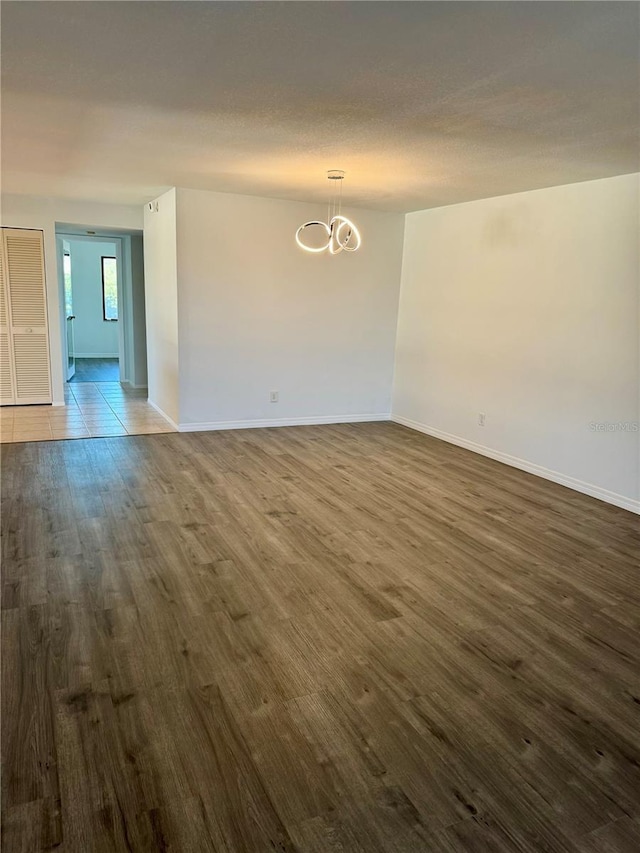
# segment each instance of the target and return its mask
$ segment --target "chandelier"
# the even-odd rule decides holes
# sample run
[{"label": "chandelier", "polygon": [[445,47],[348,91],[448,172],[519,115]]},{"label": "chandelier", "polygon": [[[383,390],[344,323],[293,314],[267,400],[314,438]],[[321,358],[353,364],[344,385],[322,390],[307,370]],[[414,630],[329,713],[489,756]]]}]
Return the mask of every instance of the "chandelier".
[{"label": "chandelier", "polygon": [[[345,172],[341,170],[330,170],[327,174],[328,179],[332,182],[332,190],[329,201],[327,222],[313,220],[305,223],[297,230],[295,237],[298,246],[309,252],[320,253],[328,249],[330,254],[335,255],[343,251],[352,252],[356,251],[361,245],[361,238],[358,230],[352,221],[341,215],[342,188]],[[310,227],[318,227],[323,229],[326,243],[318,247],[313,247],[305,244],[302,239],[303,232]]]}]

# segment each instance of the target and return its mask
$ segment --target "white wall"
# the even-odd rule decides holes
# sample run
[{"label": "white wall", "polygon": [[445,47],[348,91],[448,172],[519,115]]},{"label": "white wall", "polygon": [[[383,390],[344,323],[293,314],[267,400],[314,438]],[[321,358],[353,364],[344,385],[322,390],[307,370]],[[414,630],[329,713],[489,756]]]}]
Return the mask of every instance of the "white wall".
[{"label": "white wall", "polygon": [[73,300],[75,353],[77,357],[118,357],[118,323],[104,320],[103,313],[101,256],[116,256],[116,244],[111,242],[102,242],[69,238]]},{"label": "white wall", "polygon": [[141,229],[143,216],[139,206],[103,204],[99,203],[3,194],[1,198],[1,224],[7,227],[30,228],[44,230],[45,267],[47,294],[53,398],[53,403],[61,406],[64,402],[63,347],[62,334],[65,328],[63,309],[58,280],[55,227],[56,223],[76,223],[108,228]]},{"label": "white wall", "polygon": [[[343,420],[386,417],[390,413],[392,373],[404,221],[403,215],[357,210],[350,212],[362,233],[363,244],[360,252],[335,256],[306,254],[293,239],[299,225],[326,212],[317,205],[202,191],[178,189],[177,196],[179,316],[180,346],[180,423],[186,425],[244,425],[256,422]],[[279,391],[279,403],[269,403],[269,392]]]},{"label": "white wall", "polygon": [[[626,506],[639,507],[640,432],[590,429],[592,423],[638,423],[639,411],[638,176],[623,176],[414,213],[407,216],[396,346],[393,409],[395,419]],[[361,252],[335,257],[306,255],[292,239],[298,224],[323,212],[315,205],[188,190],[171,190],[159,199],[159,212],[145,214],[145,266],[150,398],[174,420],[187,426],[383,417],[389,410],[404,217],[361,210],[351,212],[364,233]],[[61,314],[56,265],[55,222],[87,223],[106,228],[140,229],[143,211],[135,207],[3,195],[2,225],[44,229],[54,402],[63,402]],[[279,390],[280,403],[268,403],[270,390]],[[486,427],[477,426],[478,412],[486,413]]]},{"label": "white wall", "polygon": [[147,367],[145,305],[145,289],[143,243],[142,236],[131,236],[130,243],[131,267],[131,310],[128,315],[132,318],[132,349],[129,361],[132,367],[129,380],[133,386],[139,388],[147,386]]},{"label": "white wall", "polygon": [[[398,420],[530,469],[573,486],[625,506],[639,507],[639,432],[615,430],[595,431],[592,423],[639,423],[639,337],[638,176],[632,175],[535,191],[409,214],[406,227],[396,353],[393,413]],[[487,415],[484,428],[476,423],[480,411]]]},{"label": "white wall", "polygon": [[177,424],[180,417],[179,359],[178,340],[178,307],[176,201],[176,189],[171,189],[157,200],[157,212],[150,212],[146,208],[144,215],[144,251],[148,394],[149,400]]}]

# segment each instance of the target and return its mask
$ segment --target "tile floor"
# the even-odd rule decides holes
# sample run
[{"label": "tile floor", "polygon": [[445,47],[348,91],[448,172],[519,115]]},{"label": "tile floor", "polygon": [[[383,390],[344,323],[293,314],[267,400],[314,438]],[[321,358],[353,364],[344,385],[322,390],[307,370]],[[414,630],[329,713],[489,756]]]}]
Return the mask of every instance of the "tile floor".
[{"label": "tile floor", "polygon": [[148,403],[146,389],[127,389],[118,382],[81,383],[67,384],[65,392],[66,407],[40,406],[0,407],[0,439],[3,443],[36,441],[167,432],[174,432],[173,427]]},{"label": "tile floor", "polygon": [[79,383],[94,382],[119,382],[119,362],[118,358],[75,358],[75,374],[69,382],[74,385]]}]

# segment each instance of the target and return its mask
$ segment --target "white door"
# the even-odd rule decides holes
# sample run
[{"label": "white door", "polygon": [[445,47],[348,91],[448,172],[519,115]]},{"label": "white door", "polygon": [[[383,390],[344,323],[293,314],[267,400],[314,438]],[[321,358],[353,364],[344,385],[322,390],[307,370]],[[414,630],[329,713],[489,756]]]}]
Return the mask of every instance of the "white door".
[{"label": "white door", "polygon": [[64,369],[66,380],[69,381],[75,374],[75,356],[74,323],[75,317],[73,309],[73,290],[71,264],[71,257],[67,241],[58,236],[57,240],[58,266],[58,274],[59,280],[62,284],[62,295],[65,323],[64,354],[65,360]]},{"label": "white door", "polygon": [[52,403],[44,261],[43,236],[42,231],[2,228],[9,329],[9,359],[12,363],[15,395],[14,402],[20,404]]}]

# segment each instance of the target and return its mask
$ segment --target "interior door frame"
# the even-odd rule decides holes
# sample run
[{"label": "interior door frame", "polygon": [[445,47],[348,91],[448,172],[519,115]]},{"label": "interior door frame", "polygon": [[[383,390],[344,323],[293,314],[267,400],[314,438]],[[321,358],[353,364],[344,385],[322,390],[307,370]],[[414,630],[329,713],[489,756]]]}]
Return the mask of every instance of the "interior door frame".
[{"label": "interior door frame", "polygon": [[[117,276],[118,311],[118,341],[119,381],[122,383],[126,382],[127,370],[127,356],[126,335],[127,321],[124,315],[128,308],[128,304],[125,299],[124,274],[124,258],[123,237],[97,233],[89,235],[74,234],[70,232],[56,231],[56,239],[58,255],[58,270],[59,290],[62,309],[66,324],[66,313],[64,309],[64,278],[62,262],[63,241],[81,241],[106,243],[114,243],[115,249]],[[65,327],[63,354],[65,358],[65,376],[67,371],[68,357]]]},{"label": "interior door frame", "polygon": [[56,255],[58,278],[60,287],[61,315],[63,321],[62,326],[62,336],[63,374],[65,385],[75,374],[75,356],[74,363],[73,373],[69,374],[69,354],[68,350],[67,317],[65,293],[64,272],[64,266],[63,262],[64,252],[64,242],[68,237],[56,234]]}]

